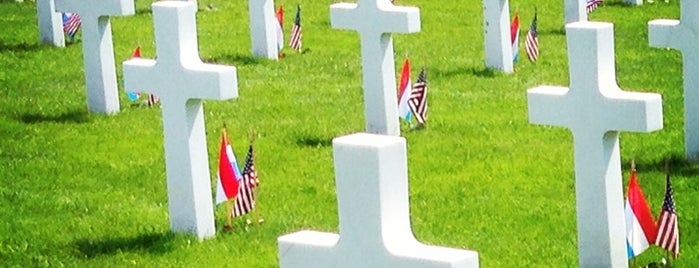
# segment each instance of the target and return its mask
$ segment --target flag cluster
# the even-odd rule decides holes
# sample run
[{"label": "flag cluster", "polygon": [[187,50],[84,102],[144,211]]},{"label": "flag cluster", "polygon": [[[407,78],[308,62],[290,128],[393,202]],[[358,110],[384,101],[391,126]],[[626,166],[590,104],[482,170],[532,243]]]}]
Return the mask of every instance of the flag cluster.
[{"label": "flag cluster", "polygon": [[674,204],[673,191],[669,175],[666,175],[666,190],[663,205],[657,223],[654,219],[649,206],[644,196],[637,178],[636,170],[632,168],[625,206],[626,236],[628,258],[634,258],[640,254],[652,245],[656,245],[668,251],[673,253],[673,257],[677,258],[679,254],[679,233],[678,220]]},{"label": "flag cluster", "polygon": [[426,124],[428,107],[427,102],[427,92],[428,88],[425,67],[422,68],[417,80],[413,86],[410,85],[410,64],[408,59],[406,59],[402,68],[399,89],[399,97],[398,110],[399,116],[407,121],[410,121],[414,115],[417,122],[422,125]]},{"label": "flag cluster", "polygon": [[586,5],[586,11],[588,14],[597,9],[604,1],[602,0],[587,0]]},{"label": "flag cluster", "polygon": [[257,173],[254,166],[254,159],[253,144],[249,146],[244,166],[242,173],[240,172],[236,158],[227,136],[225,127],[222,136],[221,147],[219,157],[219,166],[216,199],[216,205],[231,200],[235,203],[230,212],[232,216],[236,217],[244,215],[251,212],[255,206],[255,196],[254,189],[260,185]]},{"label": "flag cluster", "polygon": [[63,30],[69,41],[70,41],[74,40],[75,36],[81,25],[81,20],[80,16],[76,13],[63,13],[62,16],[63,26]]}]

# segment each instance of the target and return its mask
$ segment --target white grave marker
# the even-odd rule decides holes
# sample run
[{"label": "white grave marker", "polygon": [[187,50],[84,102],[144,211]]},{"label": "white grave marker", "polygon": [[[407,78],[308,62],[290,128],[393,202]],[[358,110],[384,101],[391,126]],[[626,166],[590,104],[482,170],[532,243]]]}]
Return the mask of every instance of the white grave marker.
[{"label": "white grave marker", "polygon": [[683,73],[685,129],[685,145],[686,155],[689,160],[695,162],[699,161],[699,51],[698,47],[699,43],[699,1],[690,1],[680,1],[681,9],[681,15],[680,20],[653,20],[648,23],[649,29],[649,35],[648,37],[650,45],[654,47],[671,47],[681,51],[683,58]]},{"label": "white grave marker", "polygon": [[131,15],[135,13],[134,6],[134,0],[55,0],[56,10],[60,12],[71,12],[79,14],[81,21],[83,52],[84,65],[87,93],[87,100],[89,111],[103,113],[117,113],[119,109],[119,102],[110,20],[109,16],[120,15]]},{"label": "white grave marker", "polygon": [[586,0],[564,0],[565,24],[576,22],[587,21]]},{"label": "white grave marker", "polygon": [[579,255],[580,267],[628,267],[627,258],[619,141],[619,131],[649,132],[663,128],[661,96],[656,94],[621,91],[616,82],[614,54],[613,25],[608,23],[579,22],[566,25],[569,64],[570,88],[547,86],[541,86],[527,91],[529,118],[532,123],[567,127],[572,131],[574,140],[575,178]]},{"label": "white grave marker", "polygon": [[65,47],[65,41],[63,27],[62,15],[60,12],[56,12],[55,4],[54,0],[36,0],[37,10],[38,24],[40,35],[40,42],[44,44],[50,44],[54,46],[61,47]]},{"label": "white grave marker", "polygon": [[643,4],[643,0],[625,0],[626,5],[627,4],[636,5],[641,5]]},{"label": "white grave marker", "polygon": [[330,6],[331,23],[333,28],[355,30],[359,32],[361,41],[361,47],[365,116],[367,132],[396,136],[400,135],[397,107],[395,68],[392,33],[411,33],[421,31],[419,9],[414,7],[401,7],[395,6],[388,0],[359,0],[357,4],[349,3],[338,3]]},{"label": "white grave marker", "polygon": [[511,43],[509,0],[483,0],[484,16],[485,52],[485,63],[486,67],[500,70],[506,73],[511,73],[514,71],[513,64],[512,41]]},{"label": "white grave marker", "polygon": [[198,55],[195,10],[193,3],[180,1],[160,1],[152,4],[157,55],[157,60],[134,58],[123,63],[125,88],[136,89],[143,92],[153,93],[159,97],[162,105],[168,192],[168,201],[171,229],[176,232],[193,232],[201,239],[215,234],[211,188],[207,149],[205,134],[202,99],[210,99],[223,100],[237,97],[237,80],[235,67],[206,64],[201,61]]},{"label": "white grave marker", "polygon": [[278,238],[280,264],[281,268],[314,267],[402,267],[465,267],[474,268],[479,266],[477,252],[464,250],[425,245],[415,239],[411,229],[409,211],[406,143],[404,138],[382,135],[360,133],[333,139],[336,186],[339,210],[339,223],[340,235],[313,231],[303,231],[282,236]]},{"label": "white grave marker", "polygon": [[250,32],[251,36],[252,52],[254,56],[265,57],[271,59],[278,59],[277,36],[276,24],[279,23],[275,15],[274,4],[274,0],[249,0]]}]

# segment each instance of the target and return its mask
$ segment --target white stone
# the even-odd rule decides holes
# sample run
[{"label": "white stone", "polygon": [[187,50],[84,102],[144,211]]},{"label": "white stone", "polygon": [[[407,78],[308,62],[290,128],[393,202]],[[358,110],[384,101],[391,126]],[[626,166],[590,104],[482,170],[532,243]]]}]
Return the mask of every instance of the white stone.
[{"label": "white stone", "polygon": [[586,0],[564,0],[565,24],[576,22],[587,21]]},{"label": "white stone", "polygon": [[111,28],[109,16],[130,15],[135,14],[134,0],[55,0],[56,10],[60,12],[71,12],[79,14],[81,21],[83,53],[85,76],[86,81],[88,109],[93,112],[102,113],[117,113],[119,109],[119,102]]},{"label": "white stone", "polygon": [[648,39],[651,46],[656,47],[669,47],[677,49],[681,51],[683,58],[683,70],[685,139],[685,151],[688,160],[695,162],[699,161],[699,112],[699,69],[699,27],[699,1],[680,1],[681,9],[681,13],[680,20],[653,20],[648,23],[649,29]]},{"label": "white stone", "polygon": [[403,7],[395,6],[388,0],[359,0],[357,4],[349,3],[339,3],[330,5],[330,16],[332,28],[354,30],[360,33],[362,64],[364,102],[366,126],[367,132],[381,134],[398,136],[400,133],[397,109],[397,99],[395,75],[395,68],[392,33],[410,33],[419,32],[421,28],[419,9],[414,7]]},{"label": "white stone", "polygon": [[663,122],[661,96],[656,94],[621,91],[616,82],[613,30],[612,24],[606,23],[579,22],[566,25],[566,31],[569,62],[570,88],[547,86],[543,86],[528,90],[527,94],[529,118],[531,123],[567,127],[573,132],[574,144],[576,204],[577,210],[578,242],[580,267],[627,267],[628,263],[626,247],[619,137],[619,131],[648,132],[661,129]]},{"label": "white stone", "polygon": [[62,14],[56,11],[54,0],[37,0],[36,4],[37,6],[37,15],[40,38],[40,42],[44,44],[49,44],[58,47],[65,47],[65,41],[62,18]]},{"label": "white stone", "polygon": [[641,5],[643,4],[643,0],[625,0],[626,5],[627,4],[636,5]]},{"label": "white stone", "polygon": [[278,237],[280,268],[313,267],[335,267],[339,268],[372,267],[465,267],[474,268],[479,266],[477,252],[464,250],[425,245],[415,239],[411,229],[408,197],[407,160],[406,142],[404,138],[382,135],[360,133],[334,139],[333,143],[339,218],[340,235],[313,231],[303,231]]},{"label": "white stone", "polygon": [[510,19],[509,0],[483,0],[484,18],[485,52],[485,63],[486,67],[500,70],[506,73],[511,73],[514,71],[513,64],[513,58],[511,37],[510,30]]},{"label": "white stone", "polygon": [[274,4],[274,0],[249,0],[250,32],[251,36],[252,52],[254,56],[263,57],[271,59],[278,59],[277,34],[277,24],[279,23],[275,15]]},{"label": "white stone", "polygon": [[194,232],[200,239],[215,235],[213,208],[202,99],[226,100],[237,97],[237,80],[235,67],[206,64],[201,61],[198,55],[195,10],[193,3],[180,1],[163,1],[152,4],[157,55],[157,61],[143,58],[134,58],[123,63],[125,88],[136,89],[142,92],[153,93],[159,97],[162,106],[169,209],[171,229],[175,232]]}]

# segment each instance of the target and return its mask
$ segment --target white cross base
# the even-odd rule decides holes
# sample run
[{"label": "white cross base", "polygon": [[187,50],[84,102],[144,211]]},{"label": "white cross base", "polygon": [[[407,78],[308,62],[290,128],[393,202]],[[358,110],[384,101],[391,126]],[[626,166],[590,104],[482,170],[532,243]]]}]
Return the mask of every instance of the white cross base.
[{"label": "white cross base", "polygon": [[333,143],[340,230],[340,235],[313,231],[303,231],[282,236],[278,240],[280,268],[313,267],[465,267],[474,268],[479,267],[477,252],[464,250],[425,245],[415,240],[410,225],[408,191],[406,142],[404,138],[391,136],[360,133],[334,139]]},{"label": "white cross base", "polygon": [[84,65],[87,93],[87,102],[89,111],[100,113],[119,113],[119,103],[111,27],[109,16],[118,15],[131,15],[135,14],[134,0],[55,0],[56,10],[62,12],[71,12],[79,14],[81,21],[83,52]]},{"label": "white cross base", "polygon": [[263,57],[270,59],[278,59],[277,34],[277,28],[278,20],[276,19],[273,0],[249,0],[250,31],[252,46],[252,53],[254,56]]},{"label": "white cross base", "polygon": [[687,159],[694,162],[699,161],[699,113],[695,112],[699,109],[699,51],[696,49],[699,44],[699,16],[699,1],[681,1],[681,16],[680,20],[653,20],[648,23],[649,31],[649,42],[651,47],[669,47],[677,49],[682,52],[683,60],[683,70],[685,139],[685,148]]},{"label": "white cross base", "polygon": [[513,62],[513,55],[510,28],[509,0],[500,0],[496,1],[488,0],[483,0],[484,12],[485,57],[485,63],[486,67],[500,70],[505,73],[511,73],[514,71]]},{"label": "white cross base", "polygon": [[196,8],[192,2],[180,1],[160,1],[152,4],[157,55],[157,61],[141,58],[134,58],[123,63],[125,88],[156,94],[160,99],[162,106],[169,209],[171,229],[175,232],[185,232],[194,233],[201,239],[214,235],[215,231],[211,188],[202,99],[226,100],[237,97],[237,82],[235,67],[206,64],[199,59],[195,16]]},{"label": "white cross base", "polygon": [[588,20],[586,9],[586,0],[564,0],[564,8],[565,14],[564,18],[565,20],[565,24],[576,22],[580,22]]},{"label": "white cross base", "polygon": [[37,15],[40,38],[40,42],[44,44],[49,44],[58,47],[65,47],[65,42],[62,18],[62,14],[55,11],[55,4],[54,0],[39,0],[36,2],[37,8]]},{"label": "white cross base", "polygon": [[578,242],[580,267],[627,267],[628,263],[626,247],[619,137],[619,131],[651,132],[662,128],[662,103],[660,94],[641,93],[621,91],[616,82],[614,51],[613,25],[608,23],[577,22],[566,25],[566,32],[569,62],[570,88],[545,86],[527,90],[529,118],[531,123],[567,127],[572,131],[574,139],[576,204],[577,210]]},{"label": "white cross base", "polygon": [[361,45],[364,102],[366,126],[366,131],[372,133],[399,136],[400,133],[397,108],[394,53],[391,33],[410,33],[419,32],[421,28],[419,8],[410,7],[401,7],[395,6],[388,0],[359,0],[357,4],[349,3],[338,3],[330,6],[330,16],[332,28],[356,30],[360,33]]}]

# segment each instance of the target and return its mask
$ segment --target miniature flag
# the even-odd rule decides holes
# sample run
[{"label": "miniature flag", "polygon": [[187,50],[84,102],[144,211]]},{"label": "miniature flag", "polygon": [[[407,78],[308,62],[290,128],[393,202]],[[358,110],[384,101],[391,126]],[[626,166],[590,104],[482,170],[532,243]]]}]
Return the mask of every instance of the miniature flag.
[{"label": "miniature flag", "polygon": [[587,14],[588,14],[597,9],[603,2],[603,0],[587,0],[586,5],[586,10]]},{"label": "miniature flag", "polygon": [[679,253],[679,237],[678,218],[675,209],[673,194],[673,189],[671,183],[669,174],[666,175],[666,190],[662,207],[658,221],[657,235],[654,244],[673,253],[674,258],[677,258]]},{"label": "miniature flag", "polygon": [[255,188],[259,186],[260,182],[254,166],[254,158],[253,145],[251,144],[248,149],[248,150],[243,170],[242,174],[243,180],[249,183],[251,188]]},{"label": "miniature flag", "polygon": [[228,200],[235,198],[238,193],[239,185],[239,179],[236,177],[234,163],[235,165],[235,157],[227,136],[225,127],[222,132],[222,136],[220,149],[217,186],[216,199],[216,204],[219,204]]},{"label": "miniature flag", "polygon": [[301,17],[301,13],[300,6],[297,5],[297,10],[296,15],[294,20],[294,24],[291,30],[289,46],[294,49],[300,52],[301,52],[302,46],[302,38]]},{"label": "miniature flag", "polygon": [[72,41],[74,38],[81,25],[81,20],[80,16],[76,13],[64,13],[62,14],[63,24],[63,29],[69,40]]},{"label": "miniature flag", "polygon": [[426,75],[424,67],[423,67],[413,88],[409,102],[409,106],[416,119],[418,123],[422,124],[426,124],[427,114],[427,91],[428,91]]},{"label": "miniature flag", "polygon": [[149,93],[148,96],[148,100],[147,98],[146,104],[150,107],[151,107],[159,103],[159,99],[155,94]]},{"label": "miniature flag", "polygon": [[409,105],[408,104],[411,96],[412,91],[410,77],[410,64],[408,59],[406,57],[402,70],[400,80],[399,91],[398,113],[400,118],[402,118],[409,122],[412,118],[412,113]]},{"label": "miniature flag", "polygon": [[283,6],[280,6],[276,13],[277,21],[278,19],[278,24],[276,28],[278,52],[281,52],[283,48],[284,43],[283,26],[283,15],[284,11],[283,10]]},{"label": "miniature flag", "polygon": [[[126,93],[129,100],[133,101],[137,101],[140,97],[140,93],[135,91],[126,90]],[[141,57],[140,46],[137,46],[132,54],[132,58],[139,58]]]},{"label": "miniature flag", "polygon": [[628,258],[632,258],[637,256],[647,249],[655,239],[657,231],[657,227],[649,206],[645,198],[637,179],[636,169],[632,169],[627,194],[627,199],[625,204],[626,236]]},{"label": "miniature flag", "polygon": [[253,190],[254,186],[251,185],[252,180],[243,179],[239,185],[234,207],[232,213],[234,217],[242,216],[250,212],[254,209],[255,205],[255,198]]},{"label": "miniature flag", "polygon": [[513,58],[513,62],[517,62],[518,61],[519,39],[520,25],[519,21],[519,17],[517,13],[515,13],[515,16],[510,26],[511,33],[512,53]]},{"label": "miniature flag", "polygon": [[533,20],[528,31],[525,41],[525,50],[527,54],[528,59],[532,62],[537,61],[539,54],[538,34],[537,29],[537,24],[538,16],[536,12]]}]

